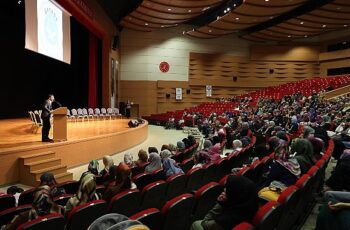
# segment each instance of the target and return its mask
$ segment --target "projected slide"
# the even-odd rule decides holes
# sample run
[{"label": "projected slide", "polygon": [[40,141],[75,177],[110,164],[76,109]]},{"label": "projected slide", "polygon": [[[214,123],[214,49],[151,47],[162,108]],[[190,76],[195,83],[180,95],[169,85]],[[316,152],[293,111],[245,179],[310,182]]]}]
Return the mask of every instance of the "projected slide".
[{"label": "projected slide", "polygon": [[37,0],[37,7],[38,29],[38,51],[43,54],[59,60],[63,60],[63,38],[62,15],[62,11],[55,6],[54,4],[47,0]]},{"label": "projected slide", "polygon": [[25,4],[26,20],[26,37],[25,48],[67,63],[69,64],[71,56],[70,33],[70,14],[65,10],[56,2],[52,0],[27,0]]}]

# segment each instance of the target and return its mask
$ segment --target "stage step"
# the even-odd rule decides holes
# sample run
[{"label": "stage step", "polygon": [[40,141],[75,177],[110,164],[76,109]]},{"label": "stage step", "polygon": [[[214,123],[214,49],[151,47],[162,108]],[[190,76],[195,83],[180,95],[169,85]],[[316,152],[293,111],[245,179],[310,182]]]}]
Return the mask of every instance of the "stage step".
[{"label": "stage step", "polygon": [[39,161],[44,160],[50,159],[55,157],[55,152],[49,151],[47,152],[40,153],[36,154],[32,154],[23,156],[20,157],[20,160],[23,160],[23,164],[26,164]]},{"label": "stage step", "polygon": [[27,155],[20,157],[20,182],[27,185],[34,186],[38,186],[40,183],[40,179],[41,175],[47,172],[52,172],[57,182],[63,182],[68,180],[72,180],[74,174],[67,172],[67,166],[61,164],[61,159],[56,157],[55,152],[49,151],[51,152],[45,152],[31,155]]}]

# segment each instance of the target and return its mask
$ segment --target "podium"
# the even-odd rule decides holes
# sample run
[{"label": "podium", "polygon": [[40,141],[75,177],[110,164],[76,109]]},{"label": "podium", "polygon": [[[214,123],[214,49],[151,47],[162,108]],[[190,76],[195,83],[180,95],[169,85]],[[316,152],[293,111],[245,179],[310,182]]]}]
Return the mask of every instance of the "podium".
[{"label": "podium", "polygon": [[67,139],[67,107],[60,107],[52,111],[53,117],[53,137],[54,141],[66,141]]}]

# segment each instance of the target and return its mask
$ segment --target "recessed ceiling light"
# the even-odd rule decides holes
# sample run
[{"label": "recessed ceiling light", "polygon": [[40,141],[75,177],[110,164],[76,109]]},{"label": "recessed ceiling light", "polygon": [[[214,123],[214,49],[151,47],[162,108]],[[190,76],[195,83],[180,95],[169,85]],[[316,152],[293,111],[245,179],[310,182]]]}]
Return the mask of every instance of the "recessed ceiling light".
[{"label": "recessed ceiling light", "polygon": [[178,26],[178,24],[175,24],[175,26]]},{"label": "recessed ceiling light", "polygon": [[345,41],[341,43],[344,45],[346,45],[348,43]]},{"label": "recessed ceiling light", "polygon": [[220,16],[217,16],[216,20],[219,20],[220,18]]},{"label": "recessed ceiling light", "polygon": [[323,24],[325,25],[322,25],[323,29],[324,28],[328,25]]},{"label": "recessed ceiling light", "polygon": [[268,2],[270,0],[265,0],[265,2]]},{"label": "recessed ceiling light", "polygon": [[209,32],[210,33],[213,31],[210,29]]},{"label": "recessed ceiling light", "polygon": [[307,36],[309,35],[304,35],[305,38],[309,37]]},{"label": "recessed ceiling light", "polygon": [[346,25],[342,25],[345,27],[349,26],[345,24]]},{"label": "recessed ceiling light", "polygon": [[342,8],[340,7],[335,8],[338,10],[339,10]]},{"label": "recessed ceiling light", "polygon": [[146,23],[144,24],[147,26],[150,24]]},{"label": "recessed ceiling light", "polygon": [[272,19],[275,17],[271,16],[268,18]]},{"label": "recessed ceiling light", "polygon": [[235,20],[239,20],[239,17],[236,17]]},{"label": "recessed ceiling light", "polygon": [[170,11],[173,9],[169,8],[166,10]]},{"label": "recessed ceiling light", "polygon": [[183,36],[185,33],[185,31],[183,31]]},{"label": "recessed ceiling light", "polygon": [[206,11],[206,10],[210,9],[210,7],[206,7],[202,9],[202,11]]},{"label": "recessed ceiling light", "polygon": [[225,9],[224,11],[225,15],[227,11]]},{"label": "recessed ceiling light", "polygon": [[162,29],[164,26],[165,25],[161,25]]},{"label": "recessed ceiling light", "polygon": [[235,7],[236,7],[236,4],[232,5]]},{"label": "recessed ceiling light", "polygon": [[188,12],[192,12],[191,8],[190,10],[189,8]]},{"label": "recessed ceiling light", "polygon": [[231,10],[229,6],[227,9],[227,11],[230,11]]},{"label": "recessed ceiling light", "polygon": [[304,24],[303,20],[302,22],[301,20],[300,24]]},{"label": "recessed ceiling light", "polygon": [[288,35],[288,38],[292,37],[290,36],[292,35]]}]

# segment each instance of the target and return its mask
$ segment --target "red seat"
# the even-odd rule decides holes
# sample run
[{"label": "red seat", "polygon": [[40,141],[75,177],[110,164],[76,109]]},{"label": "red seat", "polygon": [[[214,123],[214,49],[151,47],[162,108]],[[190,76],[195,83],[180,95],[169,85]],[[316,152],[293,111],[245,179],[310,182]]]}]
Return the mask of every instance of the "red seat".
[{"label": "red seat", "polygon": [[255,215],[252,222],[255,227],[256,228],[260,230],[268,230],[275,229],[277,226],[279,219],[281,215],[281,210],[282,212],[281,205],[277,202],[274,201],[270,201],[261,207],[259,209]]},{"label": "red seat", "polygon": [[298,218],[300,213],[298,213],[297,207],[298,203],[300,200],[300,195],[301,195],[300,191],[297,186],[292,185],[285,189],[280,195],[277,202],[281,204],[283,210],[282,213],[277,229],[287,229],[285,230],[292,228]]},{"label": "red seat", "polygon": [[82,230],[87,229],[94,220],[102,216],[107,213],[107,203],[103,200],[96,200],[74,207],[69,213],[67,219],[66,226],[66,230]]},{"label": "red seat", "polygon": [[29,189],[22,192],[19,197],[18,204],[19,206],[27,204],[31,204],[32,203],[34,198],[34,194],[33,194],[35,190],[35,188],[31,188],[33,189]]},{"label": "red seat", "polygon": [[217,164],[213,163],[209,163],[203,166],[204,171],[202,181],[202,185],[207,183],[212,182],[217,180],[216,175],[217,177]]},{"label": "red seat", "polygon": [[216,162],[217,166],[217,168],[215,180],[216,181],[220,180],[223,177],[227,174],[230,173],[230,169],[231,170],[229,165],[230,163],[228,157],[226,157],[221,159]]},{"label": "red seat", "polygon": [[232,230],[253,230],[255,229],[254,226],[249,223],[245,222],[243,222],[233,228]]},{"label": "red seat", "polygon": [[72,196],[72,194],[63,194],[63,195],[55,197],[53,198],[55,199],[53,199],[56,204],[63,206],[65,206],[67,202]]},{"label": "red seat", "polygon": [[135,213],[139,211],[139,209],[141,201],[141,193],[136,189],[131,189],[129,190],[123,191],[115,195],[111,200],[108,207],[109,212],[121,214],[127,216],[133,215]]},{"label": "red seat", "polygon": [[0,196],[0,212],[7,209],[15,207],[16,203],[16,201],[15,196],[7,194],[9,195],[4,195]]},{"label": "red seat", "polygon": [[130,217],[131,220],[135,220],[139,221],[143,224],[147,226],[149,229],[154,230],[161,230],[162,222],[162,218],[161,214],[159,210],[155,208],[151,208],[142,211],[135,214]]},{"label": "red seat", "polygon": [[151,177],[152,175],[152,181],[165,180],[166,178],[165,171],[164,173],[163,169],[158,169],[160,170],[157,170],[153,172],[152,171]]},{"label": "red seat", "polygon": [[139,174],[132,178],[132,181],[136,184],[138,189],[141,190],[147,185],[152,182],[152,178],[151,174],[147,173],[143,173]]},{"label": "red seat", "polygon": [[162,229],[170,230],[189,229],[191,224],[191,217],[195,202],[195,199],[193,195],[187,193],[174,198],[166,203],[163,207],[161,211],[161,212],[163,219],[163,227]]},{"label": "red seat", "polygon": [[14,217],[20,213],[30,210],[32,207],[31,205],[27,204],[28,205],[24,205],[7,209],[1,212],[0,213],[0,223],[1,225],[6,224],[8,224]]},{"label": "red seat", "polygon": [[186,174],[188,178],[186,188],[186,190],[190,192],[193,191],[197,190],[198,188],[202,186],[202,178],[204,173],[204,169],[202,168],[195,168],[190,170],[189,170]]},{"label": "red seat", "polygon": [[63,188],[67,194],[76,194],[79,188],[80,183],[79,181],[71,180],[72,181],[68,181],[60,183],[55,186],[58,188]]},{"label": "red seat", "polygon": [[142,209],[153,208],[157,208],[159,209],[164,205],[166,196],[167,185],[164,181],[160,180],[152,183],[143,188],[142,194],[141,205]]},{"label": "red seat", "polygon": [[208,212],[212,209],[216,202],[218,197],[222,191],[223,189],[218,182],[211,182],[203,186],[196,191],[195,196],[196,202],[194,210],[194,220],[198,220],[203,219]]},{"label": "red seat", "polygon": [[185,193],[187,180],[187,176],[183,174],[176,174],[171,176],[165,181],[167,182],[167,186],[166,199],[169,200],[175,197],[184,193]]},{"label": "red seat", "polygon": [[187,159],[181,162],[180,165],[180,166],[184,172],[185,173],[186,173],[193,167],[194,163],[194,162],[192,158],[188,158],[190,159]]},{"label": "red seat", "polygon": [[58,214],[50,214],[48,215],[39,217],[31,221],[29,221],[21,225],[16,229],[19,230],[41,230],[45,229],[56,230],[60,230],[64,229],[65,223],[64,218],[62,215]]}]

